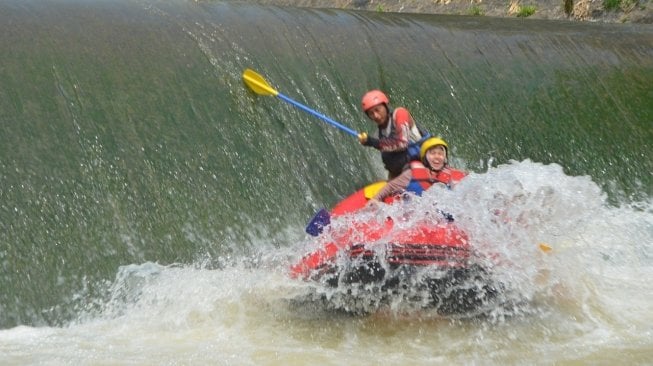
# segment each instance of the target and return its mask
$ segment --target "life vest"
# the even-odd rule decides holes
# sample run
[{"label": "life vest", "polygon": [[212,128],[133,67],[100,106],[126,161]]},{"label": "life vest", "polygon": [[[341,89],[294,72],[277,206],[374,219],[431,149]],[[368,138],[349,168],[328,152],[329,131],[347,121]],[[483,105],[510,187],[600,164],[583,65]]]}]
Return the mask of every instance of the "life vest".
[{"label": "life vest", "polygon": [[428,189],[434,184],[440,183],[451,189],[452,185],[463,179],[467,175],[462,171],[446,167],[439,171],[432,171],[419,161],[410,161],[410,167],[412,176],[406,190],[414,193],[420,197],[424,191]]},{"label": "life vest", "polygon": [[[389,172],[392,178],[398,176],[408,165],[413,160],[419,160],[420,147],[423,141],[430,137],[430,134],[418,127],[416,123],[412,121],[413,126],[411,127],[409,133],[407,150],[399,151],[380,152],[384,166]],[[379,137],[383,136],[392,137],[397,135],[396,126],[396,121],[399,113],[403,117],[410,116],[409,111],[401,107],[392,111],[389,124],[385,129],[379,128]]]}]

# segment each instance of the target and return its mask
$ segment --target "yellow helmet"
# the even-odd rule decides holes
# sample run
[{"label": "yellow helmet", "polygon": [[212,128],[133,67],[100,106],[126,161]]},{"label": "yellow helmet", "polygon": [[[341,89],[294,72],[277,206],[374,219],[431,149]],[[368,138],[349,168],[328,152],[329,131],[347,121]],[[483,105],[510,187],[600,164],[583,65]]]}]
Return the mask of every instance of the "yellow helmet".
[{"label": "yellow helmet", "polygon": [[430,149],[436,146],[440,146],[440,145],[445,147],[445,150],[448,154],[448,146],[447,144],[442,138],[438,137],[431,137],[422,143],[420,151],[420,159],[424,159],[426,152]]}]

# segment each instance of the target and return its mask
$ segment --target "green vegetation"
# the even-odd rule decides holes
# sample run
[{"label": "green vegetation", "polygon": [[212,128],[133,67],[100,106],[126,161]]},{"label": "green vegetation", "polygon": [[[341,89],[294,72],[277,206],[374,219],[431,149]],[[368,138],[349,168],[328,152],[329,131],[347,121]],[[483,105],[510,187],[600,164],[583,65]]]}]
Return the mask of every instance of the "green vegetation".
[{"label": "green vegetation", "polygon": [[622,10],[628,12],[632,10],[637,6],[638,2],[637,0],[603,0],[603,8],[607,11],[613,11]]},{"label": "green vegetation", "polygon": [[385,10],[382,4],[378,4],[380,5],[377,5],[376,10],[378,12],[384,12]]},{"label": "green vegetation", "polygon": [[518,17],[528,17],[532,15],[536,12],[536,7],[531,5],[527,5],[529,6],[524,6],[519,8],[519,10],[516,15]]},{"label": "green vegetation", "polygon": [[483,9],[477,5],[472,5],[467,11],[467,15],[476,16],[482,16],[485,14]]},{"label": "green vegetation", "polygon": [[573,13],[574,1],[572,0],[563,0],[563,8],[566,15],[569,16]]},{"label": "green vegetation", "polygon": [[621,0],[603,0],[603,5],[604,9],[608,11],[612,10],[616,10],[620,8],[621,4]]}]

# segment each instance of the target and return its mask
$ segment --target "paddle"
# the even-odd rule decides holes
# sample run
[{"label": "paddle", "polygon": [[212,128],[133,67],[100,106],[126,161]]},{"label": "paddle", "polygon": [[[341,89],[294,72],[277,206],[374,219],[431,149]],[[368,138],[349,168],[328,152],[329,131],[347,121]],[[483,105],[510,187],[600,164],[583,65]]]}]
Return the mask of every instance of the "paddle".
[{"label": "paddle", "polygon": [[280,93],[269,85],[265,79],[261,75],[250,69],[246,69],[242,76],[245,83],[251,90],[260,95],[275,96],[308,113],[325,121],[333,126],[358,138],[358,132],[355,131],[328,117]]},{"label": "paddle", "polygon": [[[334,209],[333,213],[336,215],[341,215],[347,213],[354,212],[361,208],[381,189],[388,183],[384,181],[380,181],[368,185],[341,201]],[[330,224],[331,217],[331,213],[322,207],[314,216],[306,227],[306,232],[313,236],[317,236],[322,233],[323,229]]]},{"label": "paddle", "polygon": [[322,208],[317,212],[306,227],[305,230],[309,235],[314,236],[318,236],[322,233],[324,228],[330,224],[330,219],[331,215],[326,209]]}]

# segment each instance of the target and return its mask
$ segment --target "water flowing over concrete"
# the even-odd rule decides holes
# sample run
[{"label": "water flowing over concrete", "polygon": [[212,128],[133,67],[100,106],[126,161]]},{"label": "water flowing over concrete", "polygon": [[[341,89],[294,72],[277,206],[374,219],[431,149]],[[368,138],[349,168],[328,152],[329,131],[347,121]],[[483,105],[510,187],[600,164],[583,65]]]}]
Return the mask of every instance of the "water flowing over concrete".
[{"label": "water flowing over concrete", "polygon": [[421,125],[449,141],[457,165],[478,173],[514,160],[560,165],[568,176],[587,176],[599,186],[611,206],[649,201],[652,194],[653,88],[653,28],[647,26],[427,15],[408,15],[268,7],[233,3],[182,1],[53,1],[9,0],[0,5],[0,327],[67,324],[83,310],[102,308],[119,266],[149,262],[191,264],[210,262],[213,269],[222,266],[215,258],[256,257],[263,237],[270,249],[287,247],[301,234],[306,217],[365,184],[385,177],[377,154],[340,131],[272,97],[255,96],[242,84],[241,73],[247,67],[257,70],[280,91],[358,131],[372,131],[372,126],[359,110],[359,98],[367,89],[380,88],[388,93],[394,106],[405,105]]}]

